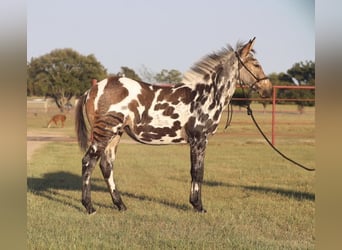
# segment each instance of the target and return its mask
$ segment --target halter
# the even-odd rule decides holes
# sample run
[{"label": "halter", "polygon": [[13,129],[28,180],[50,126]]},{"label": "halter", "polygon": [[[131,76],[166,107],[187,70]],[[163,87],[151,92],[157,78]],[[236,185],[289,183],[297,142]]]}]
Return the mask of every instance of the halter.
[{"label": "halter", "polygon": [[[247,71],[247,72],[251,74],[251,75],[255,80],[255,82],[250,85],[249,86],[250,89],[248,94],[249,96],[250,92],[254,89],[255,84],[263,80],[270,79],[266,76],[262,78],[258,78],[245,64],[241,59],[237,51],[235,51],[235,56],[237,57],[238,61]],[[240,77],[240,72],[238,69],[239,79],[239,83],[242,88],[243,94],[244,92],[242,85],[243,85],[241,80]]]},{"label": "halter", "polygon": [[[266,76],[262,78],[258,78],[245,64],[241,59],[237,51],[235,51],[235,55],[238,60],[239,64],[241,64],[247,71],[247,72],[251,74],[251,76],[256,80],[250,85],[248,85],[249,89],[249,91],[247,94],[245,93],[243,85],[245,85],[246,84],[242,83],[240,76],[240,71],[238,68],[238,81],[242,91],[244,97],[247,98],[254,89],[255,84],[263,80],[270,79]],[[232,119],[233,113],[232,103],[229,103],[228,106],[228,113],[226,122],[225,129],[230,125]]]},{"label": "halter", "polygon": [[[247,113],[252,119],[255,125],[268,144],[281,156],[285,159],[298,166],[308,171],[316,171],[314,170],[316,169],[307,167],[295,161],[284,154],[272,144],[260,127],[254,117],[253,112],[250,106],[250,104],[248,104],[246,108],[247,108]],[[235,54],[240,64],[252,75],[255,80],[255,82],[249,86],[250,88],[248,95],[246,97],[244,90],[243,85],[240,78],[240,72],[238,69],[238,75],[239,73],[238,80],[240,85],[242,89],[242,92],[247,99],[250,93],[253,89],[254,85],[260,81],[268,79],[268,77],[259,78],[254,75],[248,67],[244,64],[239,55],[236,51]],[[228,111],[227,119],[225,129],[229,126],[232,119],[233,111],[231,102],[230,104],[228,104]],[[230,105],[231,105],[230,109],[229,106]]]}]

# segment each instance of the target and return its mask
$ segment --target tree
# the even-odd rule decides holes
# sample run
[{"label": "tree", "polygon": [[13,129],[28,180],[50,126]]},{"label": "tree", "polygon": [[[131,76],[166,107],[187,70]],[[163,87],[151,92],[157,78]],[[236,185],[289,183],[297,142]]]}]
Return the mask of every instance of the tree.
[{"label": "tree", "polygon": [[[273,85],[284,86],[288,86],[295,85],[295,84],[291,76],[283,72],[279,73],[280,74],[273,73],[269,75],[269,78]],[[277,98],[281,99],[292,98],[294,91],[290,89],[278,89],[277,92]],[[286,103],[283,101],[282,103],[280,100],[279,104],[281,104]]]},{"label": "tree", "polygon": [[138,81],[142,81],[138,74],[132,69],[128,67],[124,66],[121,67],[121,71],[120,73],[124,75],[124,76],[132,79]]},{"label": "tree", "polygon": [[306,61],[305,63],[303,62],[296,63],[287,71],[288,75],[289,75],[297,81],[299,85],[311,85],[311,86],[315,85],[315,63],[311,61]]},{"label": "tree", "polygon": [[40,57],[31,59],[27,66],[27,73],[28,77],[27,82],[27,95],[37,95],[49,97],[52,97],[59,109],[63,112],[66,105],[72,97],[81,95],[85,90],[89,88],[92,79],[103,79],[107,75],[106,70],[96,59],[94,55],[84,56],[71,49],[67,48],[68,49],[56,49]]},{"label": "tree", "polygon": [[[303,62],[296,63],[286,72],[301,86],[314,86],[315,84],[315,63],[311,61],[306,61],[305,63]],[[314,99],[315,95],[315,94],[314,90],[298,90],[293,92],[292,98],[301,99]],[[302,113],[304,108],[304,106],[313,106],[315,102],[307,101],[296,101],[294,102],[298,105],[298,109],[300,113]]]},{"label": "tree", "polygon": [[[282,85],[289,86],[287,85],[311,86],[315,86],[315,62],[310,61],[295,63],[291,68],[287,70],[287,73],[282,72],[278,74],[274,73],[270,74],[269,78],[274,85]],[[282,99],[282,98],[289,99],[314,99],[315,95],[315,91],[313,90],[284,89],[278,89],[277,92],[277,98]],[[298,105],[298,110],[302,113],[304,106],[313,106],[315,102],[309,101],[303,101],[299,100],[293,102]]]},{"label": "tree", "polygon": [[139,70],[139,74],[142,76],[142,80],[149,83],[152,83],[156,81],[155,78],[155,74],[152,70],[148,68],[144,65],[143,64]]},{"label": "tree", "polygon": [[161,83],[174,83],[172,84],[180,83],[182,79],[182,74],[177,70],[173,69],[169,70],[164,69],[160,71],[162,72],[156,74],[155,77],[156,82]]},{"label": "tree", "polygon": [[144,81],[151,83],[170,83],[174,84],[179,83],[182,81],[182,75],[179,71],[174,69],[168,70],[164,69],[160,71],[162,72],[156,73],[151,70],[144,65],[143,64],[139,71],[141,76]]}]

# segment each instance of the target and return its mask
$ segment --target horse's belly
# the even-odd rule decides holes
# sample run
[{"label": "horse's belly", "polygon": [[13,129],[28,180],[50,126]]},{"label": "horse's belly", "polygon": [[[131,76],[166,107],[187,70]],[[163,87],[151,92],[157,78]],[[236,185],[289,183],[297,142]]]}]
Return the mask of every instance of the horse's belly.
[{"label": "horse's belly", "polygon": [[161,137],[155,134],[145,134],[142,136],[136,137],[136,139],[140,142],[146,144],[157,145],[161,145],[180,144],[186,144],[187,142],[185,138],[180,136],[173,137],[165,136],[161,136]]},{"label": "horse's belly", "polygon": [[176,121],[171,124],[164,123],[160,121],[156,121],[155,123],[144,124],[140,124],[136,125],[132,128],[131,127],[129,135],[138,141],[143,143],[159,145],[164,144],[170,144],[187,143],[187,139],[179,121]]}]

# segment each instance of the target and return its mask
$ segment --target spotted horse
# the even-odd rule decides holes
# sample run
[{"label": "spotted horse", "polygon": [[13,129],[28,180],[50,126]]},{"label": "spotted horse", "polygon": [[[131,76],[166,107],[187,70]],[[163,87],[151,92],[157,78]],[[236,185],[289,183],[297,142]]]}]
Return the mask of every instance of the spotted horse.
[{"label": "spotted horse", "polygon": [[201,193],[204,171],[204,165],[205,153],[209,135],[213,135],[216,131],[224,109],[230,102],[239,81],[258,92],[261,97],[267,97],[271,95],[272,85],[270,80],[266,77],[260,64],[254,56],[255,53],[253,49],[255,38],[244,44],[238,43],[235,50],[229,45],[217,52],[204,57],[185,73],[182,82],[171,87],[167,85],[161,86],[149,84],[124,77],[114,76],[101,81],[96,85],[91,87],[80,99],[77,106],[75,127],[80,147],[86,152],[82,160],[82,203],[90,215],[95,212],[91,199],[91,175],[96,164],[100,159],[100,168],[114,204],[121,210],[126,210],[126,207],[115,184],[113,168],[119,141],[124,132],[140,143],[157,145],[168,144],[190,144],[191,176],[190,202],[195,210],[199,212],[206,212],[202,204]]}]

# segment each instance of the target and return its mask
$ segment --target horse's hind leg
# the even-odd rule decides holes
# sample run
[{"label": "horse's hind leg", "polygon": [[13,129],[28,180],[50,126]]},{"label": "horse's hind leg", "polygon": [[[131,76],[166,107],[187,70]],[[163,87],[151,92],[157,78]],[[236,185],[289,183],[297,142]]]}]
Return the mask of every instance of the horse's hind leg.
[{"label": "horse's hind leg", "polygon": [[93,208],[93,206],[91,200],[91,175],[94,168],[99,158],[99,153],[95,144],[94,144],[90,146],[82,160],[82,179],[83,183],[82,188],[82,203],[83,205],[86,209],[89,215],[97,211]]},{"label": "horse's hind leg", "polygon": [[114,180],[114,162],[118,143],[119,143],[121,135],[118,134],[113,137],[107,146],[104,153],[101,155],[100,166],[103,176],[106,182],[114,204],[115,204],[120,211],[126,210],[127,209],[121,198],[120,194],[117,188],[116,187]]}]

